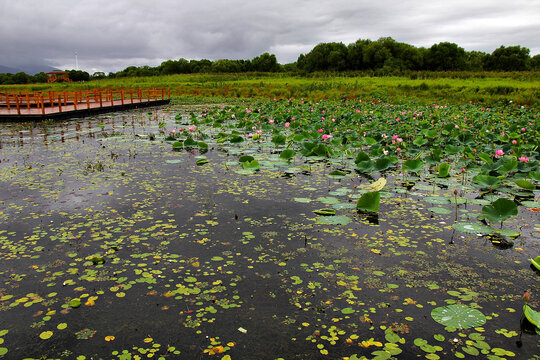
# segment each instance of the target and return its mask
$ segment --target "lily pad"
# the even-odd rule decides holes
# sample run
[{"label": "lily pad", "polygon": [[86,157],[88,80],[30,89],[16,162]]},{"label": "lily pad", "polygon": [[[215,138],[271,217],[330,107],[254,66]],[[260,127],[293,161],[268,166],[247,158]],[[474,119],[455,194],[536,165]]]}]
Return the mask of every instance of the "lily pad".
[{"label": "lily pad", "polygon": [[536,188],[536,186],[532,183],[526,180],[518,179],[520,180],[515,180],[516,185],[527,190],[535,190]]},{"label": "lily pad", "polygon": [[459,231],[467,233],[476,234],[481,234],[486,235],[492,233],[494,230],[490,227],[485,225],[473,223],[455,223],[454,225],[453,223],[453,228]]},{"label": "lily pad", "polygon": [[319,217],[317,220],[317,224],[332,225],[345,225],[349,224],[352,220],[348,217],[343,215],[336,215],[338,216]]},{"label": "lily pad", "polygon": [[446,208],[438,207],[431,207],[427,209],[437,214],[451,214],[452,212],[452,210]]},{"label": "lily pad", "polygon": [[442,325],[459,329],[464,329],[481,326],[486,323],[486,318],[484,314],[478,310],[474,309],[462,304],[454,304],[452,305],[438,307],[432,310],[431,315],[434,320]]},{"label": "lily pad", "polygon": [[322,209],[314,210],[313,212],[318,215],[327,216],[334,216],[336,213],[335,209],[331,209],[326,208]]}]

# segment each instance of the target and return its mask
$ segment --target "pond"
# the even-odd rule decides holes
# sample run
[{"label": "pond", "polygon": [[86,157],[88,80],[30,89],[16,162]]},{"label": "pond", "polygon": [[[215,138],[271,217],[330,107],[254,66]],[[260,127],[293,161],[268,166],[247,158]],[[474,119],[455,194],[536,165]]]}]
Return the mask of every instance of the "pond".
[{"label": "pond", "polygon": [[[540,310],[540,273],[528,260],[540,255],[538,168],[538,114],[534,109],[504,108],[488,111],[472,105],[453,107],[350,103],[267,102],[240,106],[168,106],[61,122],[2,124],[0,132],[0,359],[342,359],[438,358],[540,359],[538,328],[522,318],[525,290],[530,294],[530,309]],[[517,206],[517,212],[493,221],[487,209],[499,199],[511,199]],[[358,210],[358,201],[371,192],[380,200],[372,211]],[[503,140],[486,137],[484,128],[508,134]],[[473,155],[471,142],[475,142],[474,154],[489,153],[492,160]],[[451,165],[447,175],[442,162]]]}]

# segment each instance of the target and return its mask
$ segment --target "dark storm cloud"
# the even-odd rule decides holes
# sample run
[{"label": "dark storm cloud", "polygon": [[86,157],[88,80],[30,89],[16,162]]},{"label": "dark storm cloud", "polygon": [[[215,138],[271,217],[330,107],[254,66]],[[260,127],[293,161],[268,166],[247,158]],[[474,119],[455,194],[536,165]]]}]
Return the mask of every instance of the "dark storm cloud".
[{"label": "dark storm cloud", "polygon": [[280,63],[291,62],[320,42],[341,42],[348,44],[360,38],[373,40],[386,36],[417,46],[428,46],[443,41],[454,42],[468,50],[491,52],[501,45],[521,45],[530,48],[532,54],[540,53],[540,2],[526,0],[504,1],[455,1],[388,0],[352,2],[348,0],[320,1],[261,0],[243,1],[235,0],[225,1],[191,0],[183,1],[163,0],[154,2],[135,0],[97,0],[81,2],[62,0],[37,1],[33,0],[21,0],[16,2],[1,2],[0,7],[0,65],[13,66],[28,64],[46,64],[62,68],[75,68],[75,53],[81,68],[92,72],[97,70],[116,71],[131,65],[156,65],[167,59],[250,59],[264,52],[275,53]]}]

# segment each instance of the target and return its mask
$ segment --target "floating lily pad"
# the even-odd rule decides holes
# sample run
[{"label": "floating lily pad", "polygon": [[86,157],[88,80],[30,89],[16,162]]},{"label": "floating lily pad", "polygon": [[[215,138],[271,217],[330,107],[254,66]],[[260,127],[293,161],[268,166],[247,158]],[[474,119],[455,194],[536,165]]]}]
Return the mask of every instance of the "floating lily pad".
[{"label": "floating lily pad", "polygon": [[327,216],[334,216],[336,212],[335,209],[331,209],[326,208],[322,209],[314,210],[313,212],[318,215]]},{"label": "floating lily pad", "polygon": [[345,225],[349,224],[352,220],[348,217],[343,215],[335,215],[337,216],[320,217],[316,220],[318,224],[333,225]]},{"label": "floating lily pad", "polygon": [[521,204],[522,205],[529,208],[540,208],[540,202],[534,201],[522,201]]},{"label": "floating lily pad", "polygon": [[494,230],[490,227],[485,225],[474,223],[455,223],[454,225],[453,223],[453,228],[459,231],[467,233],[476,234],[481,234],[486,235],[492,233]]},{"label": "floating lily pad", "polygon": [[429,203],[441,205],[442,204],[449,204],[450,202],[451,201],[447,198],[436,196],[428,196],[423,198],[424,201]]},{"label": "floating lily pad", "polygon": [[340,203],[340,201],[338,198],[332,197],[321,197],[317,198],[317,201],[321,202],[325,204],[333,204]]},{"label": "floating lily pad", "polygon": [[536,188],[536,186],[532,183],[526,180],[515,180],[516,185],[527,190],[535,190]]},{"label": "floating lily pad", "polygon": [[437,214],[451,214],[453,211],[449,209],[440,207],[431,207],[427,209]]},{"label": "floating lily pad", "polygon": [[183,162],[183,159],[169,159],[165,161],[167,164],[177,164]]},{"label": "floating lily pad", "polygon": [[333,178],[342,178],[346,176],[348,174],[346,173],[338,170],[334,170],[328,174],[328,177]]},{"label": "floating lily pad", "polygon": [[312,200],[308,198],[304,198],[296,197],[295,196],[294,201],[301,203],[310,203]]},{"label": "floating lily pad", "polygon": [[458,329],[464,329],[481,326],[486,322],[486,318],[483,313],[476,309],[474,309],[462,304],[454,304],[452,305],[438,307],[432,310],[431,315],[434,320],[440,324]]}]

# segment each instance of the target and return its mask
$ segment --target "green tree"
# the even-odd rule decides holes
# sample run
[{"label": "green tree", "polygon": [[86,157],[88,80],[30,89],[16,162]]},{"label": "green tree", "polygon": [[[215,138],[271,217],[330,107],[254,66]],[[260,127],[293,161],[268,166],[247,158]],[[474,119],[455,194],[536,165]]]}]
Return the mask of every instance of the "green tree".
[{"label": "green tree", "polygon": [[364,51],[365,47],[371,43],[371,40],[367,40],[359,39],[355,43],[349,44],[347,48],[348,52],[347,57],[350,70],[361,70],[366,69],[366,65],[364,62]]},{"label": "green tree", "polygon": [[441,43],[432,45],[425,54],[425,68],[429,70],[440,71],[452,71],[465,70],[466,66],[466,57],[465,50],[454,43],[442,42]]},{"label": "green tree", "polygon": [[530,56],[529,55],[529,49],[521,46],[510,46],[508,47],[502,46],[492,52],[491,56],[486,57],[485,65],[486,69],[491,70],[514,71],[520,71],[527,70],[529,67]]},{"label": "green tree", "polygon": [[29,77],[26,73],[22,72],[18,72],[12,76],[12,83],[17,84],[25,84],[29,82]]},{"label": "green tree", "polygon": [[342,43],[320,43],[313,48],[312,51],[304,56],[300,55],[298,62],[298,67],[309,72],[314,71],[322,71],[326,70],[341,71],[348,69],[347,59],[348,55],[347,47]]},{"label": "green tree", "polygon": [[68,76],[70,80],[75,81],[87,81],[91,78],[90,77],[89,73],[81,70],[69,70],[68,72]]},{"label": "green tree", "polygon": [[536,54],[538,55],[533,56],[530,61],[530,66],[531,70],[540,70],[540,54]]},{"label": "green tree", "polygon": [[189,64],[190,64],[191,71],[194,73],[207,73],[211,71],[212,63],[213,62],[207,59],[202,59],[200,60],[190,60]]},{"label": "green tree", "polygon": [[481,71],[484,69],[484,65],[485,59],[487,55],[486,53],[477,51],[466,52],[466,68],[467,70],[476,71]]},{"label": "green tree", "polygon": [[266,72],[276,72],[280,71],[280,66],[278,63],[275,54],[264,53],[256,57],[251,60],[252,69],[255,71]]}]

